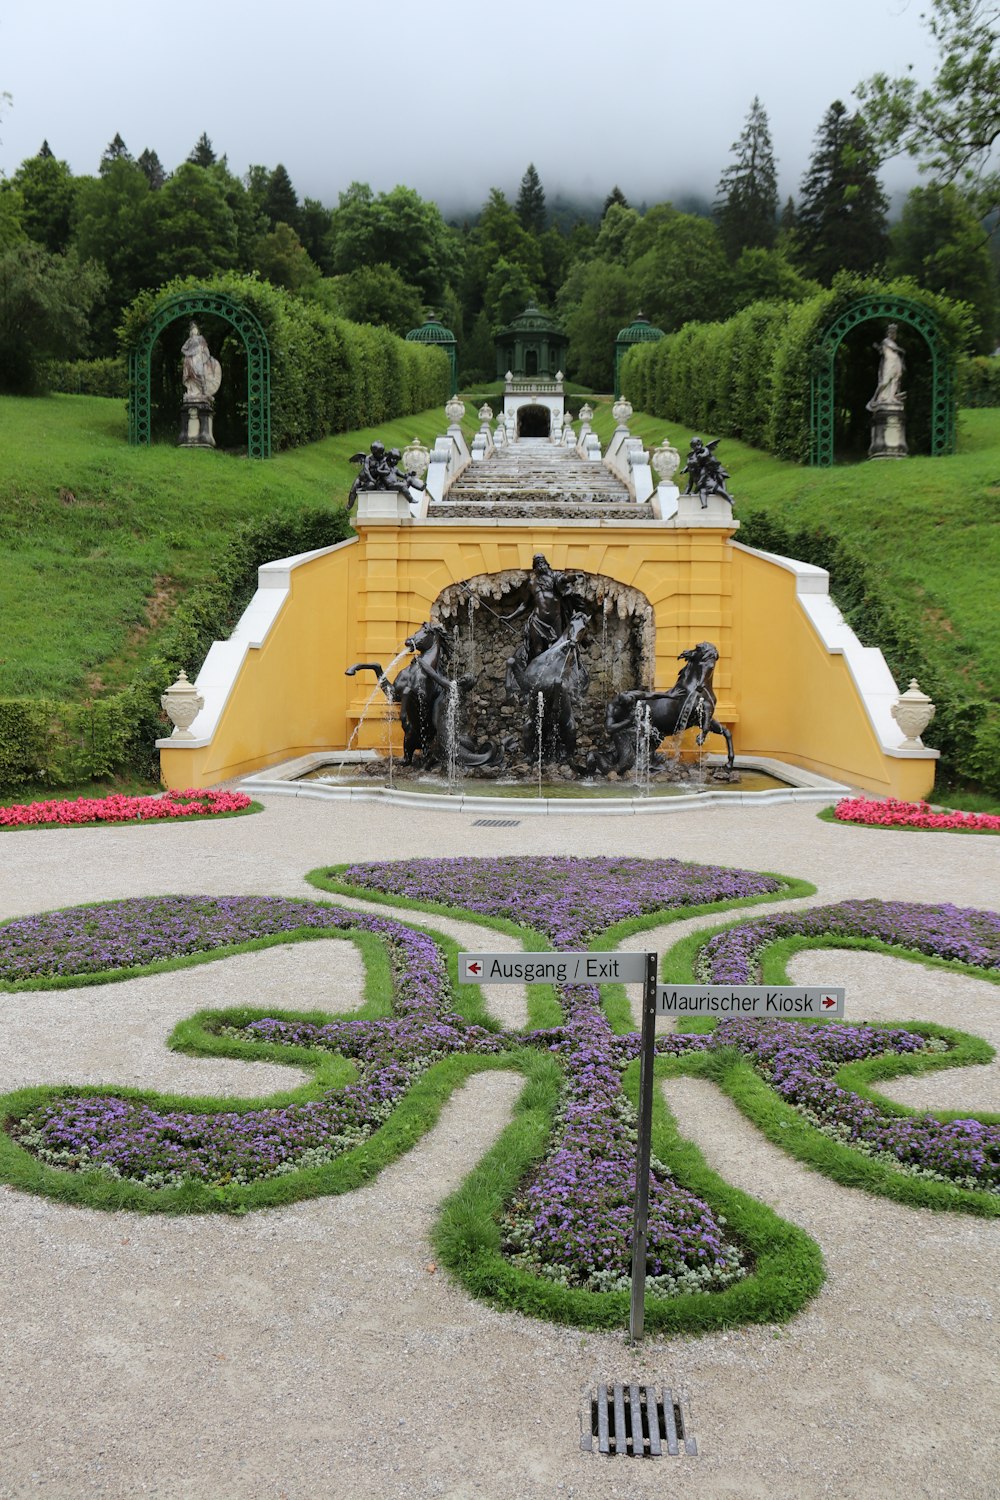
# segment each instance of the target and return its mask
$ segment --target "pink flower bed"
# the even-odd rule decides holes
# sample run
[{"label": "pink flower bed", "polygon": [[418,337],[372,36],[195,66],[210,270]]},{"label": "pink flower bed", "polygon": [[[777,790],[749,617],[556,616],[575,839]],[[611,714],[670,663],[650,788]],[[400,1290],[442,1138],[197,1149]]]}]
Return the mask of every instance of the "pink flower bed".
[{"label": "pink flower bed", "polygon": [[132,796],[117,794],[103,798],[81,798],[71,801],[54,800],[0,808],[0,828],[18,828],[38,826],[76,826],[89,824],[186,819],[243,811],[251,805],[251,798],[244,793],[191,788],[181,791],[148,796]]},{"label": "pink flower bed", "polygon": [[895,799],[875,800],[856,798],[842,800],[835,806],[834,813],[837,820],[866,826],[912,828],[943,831],[954,830],[1000,832],[1000,816],[951,810],[944,812],[934,812],[926,802],[908,802]]}]

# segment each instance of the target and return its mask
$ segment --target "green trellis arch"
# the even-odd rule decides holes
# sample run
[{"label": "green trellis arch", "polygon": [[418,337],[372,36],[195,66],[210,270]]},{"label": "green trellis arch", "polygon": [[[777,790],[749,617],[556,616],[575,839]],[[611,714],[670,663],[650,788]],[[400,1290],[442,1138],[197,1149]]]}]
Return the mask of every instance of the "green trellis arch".
[{"label": "green trellis arch", "polygon": [[256,315],[243,304],[227,294],[195,289],[174,294],[155,306],[135,348],[129,353],[129,442],[131,446],[148,445],[151,439],[151,357],[153,348],[164,329],[179,318],[215,315],[230,323],[243,340],[247,358],[247,403],[248,455],[252,458],[269,458],[271,450],[270,349],[264,330]]},{"label": "green trellis arch", "polygon": [[944,345],[938,320],[923,304],[903,296],[886,294],[862,296],[851,302],[822,333],[814,354],[811,378],[810,407],[811,440],[810,463],[815,466],[832,466],[833,460],[834,426],[834,365],[836,353],[845,336],[860,323],[876,319],[887,319],[905,323],[915,328],[924,338],[930,350],[932,365],[931,453],[935,457],[955,451],[955,404],[953,367]]}]

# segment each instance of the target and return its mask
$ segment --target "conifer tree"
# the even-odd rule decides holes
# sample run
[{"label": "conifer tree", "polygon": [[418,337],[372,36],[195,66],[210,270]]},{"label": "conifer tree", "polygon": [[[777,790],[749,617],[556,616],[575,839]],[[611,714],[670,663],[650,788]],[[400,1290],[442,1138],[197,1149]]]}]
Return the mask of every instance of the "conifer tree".
[{"label": "conifer tree", "polygon": [[288,172],[284,165],[279,163],[270,174],[262,206],[272,228],[282,222],[288,225],[298,233],[300,225],[300,212],[299,201]]},{"label": "conifer tree", "polygon": [[157,190],[162,187],[166,180],[167,175],[155,150],[146,147],[137,159],[137,164],[146,176],[152,190]]},{"label": "conifer tree", "polygon": [[515,208],[521,226],[530,233],[539,235],[544,231],[546,218],[545,195],[538,173],[533,163],[529,163],[521,182]]},{"label": "conifer tree", "polygon": [[723,172],[718,185],[715,213],[724,247],[731,261],[736,259],[742,250],[749,248],[772,248],[776,239],[778,202],[776,168],[766,112],[756,95],[752,102],[742,135],[731,147],[735,160]]},{"label": "conifer tree", "polygon": [[626,209],[630,206],[625,195],[616,183],[606,198],[603,205],[601,217],[603,219],[612,205],[616,204]]},{"label": "conifer tree", "polygon": [[887,248],[886,220],[887,202],[877,177],[877,158],[867,129],[860,114],[849,115],[845,105],[838,99],[831,104],[819,128],[812,160],[802,183],[796,223],[797,256],[804,270],[828,285],[840,268],[867,273],[882,264]]},{"label": "conifer tree", "polygon": [[189,163],[206,168],[214,165],[217,159],[210,139],[204,131],[199,138],[187,159]]},{"label": "conifer tree", "polygon": [[51,149],[47,140],[48,139],[44,139],[38,153],[37,152],[38,157],[44,159],[53,158],[54,154]]},{"label": "conifer tree", "polygon": [[102,155],[99,168],[101,175],[105,175],[109,167],[114,163],[120,160],[131,162],[133,159],[120,133],[116,132],[115,136],[105,149]]}]

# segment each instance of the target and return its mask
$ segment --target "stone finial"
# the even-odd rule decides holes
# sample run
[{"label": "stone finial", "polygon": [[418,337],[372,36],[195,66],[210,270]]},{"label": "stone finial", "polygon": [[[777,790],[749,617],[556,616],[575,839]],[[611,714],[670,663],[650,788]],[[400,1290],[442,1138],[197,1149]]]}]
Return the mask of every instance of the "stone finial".
[{"label": "stone finial", "polygon": [[560,370],[556,372],[555,379],[556,382],[561,384],[564,379],[564,372]]},{"label": "stone finial", "polygon": [[418,438],[414,438],[411,443],[403,452],[402,457],[404,469],[421,475],[427,470],[430,460],[430,454],[428,449]]},{"label": "stone finial", "polygon": [[672,446],[666,438],[651,454],[652,465],[663,483],[672,483],[677,470],[680,465],[680,455],[677,449]]},{"label": "stone finial", "polygon": [[174,727],[171,739],[195,739],[189,727],[204,706],[204,699],[195,686],[190,683],[185,671],[181,670],[177,679],[161,696],[161,706]]},{"label": "stone finial", "polygon": [[612,409],[615,420],[618,427],[626,427],[633,414],[633,408],[623,395],[614,405]]},{"label": "stone finial", "polygon": [[901,695],[890,711],[905,736],[901,749],[924,749],[920,736],[928,726],[936,713],[936,707],[928,696],[922,692],[916,679],[912,679],[908,690]]},{"label": "stone finial", "polygon": [[579,412],[579,419],[583,422],[590,422],[594,415],[592,407],[588,403],[584,403]]},{"label": "stone finial", "polygon": [[482,407],[478,410],[478,417],[481,422],[488,423],[493,419],[494,414],[492,409],[488,403],[484,403]]},{"label": "stone finial", "polygon": [[446,403],[445,412],[450,424],[454,425],[460,422],[465,414],[465,403],[456,397],[453,397]]}]

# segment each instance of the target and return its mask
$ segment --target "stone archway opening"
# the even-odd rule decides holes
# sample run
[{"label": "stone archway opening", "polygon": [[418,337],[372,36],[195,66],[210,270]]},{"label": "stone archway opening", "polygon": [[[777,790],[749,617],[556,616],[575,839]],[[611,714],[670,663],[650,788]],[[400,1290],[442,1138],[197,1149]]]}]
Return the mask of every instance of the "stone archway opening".
[{"label": "stone archway opening", "polygon": [[517,436],[527,438],[547,438],[551,436],[551,412],[547,406],[540,404],[532,404],[519,407],[517,414]]}]

